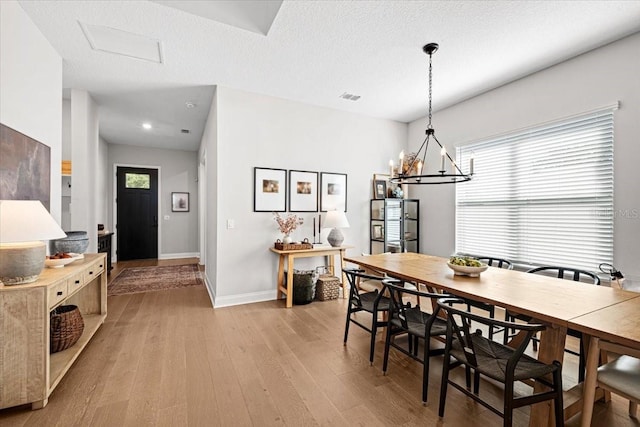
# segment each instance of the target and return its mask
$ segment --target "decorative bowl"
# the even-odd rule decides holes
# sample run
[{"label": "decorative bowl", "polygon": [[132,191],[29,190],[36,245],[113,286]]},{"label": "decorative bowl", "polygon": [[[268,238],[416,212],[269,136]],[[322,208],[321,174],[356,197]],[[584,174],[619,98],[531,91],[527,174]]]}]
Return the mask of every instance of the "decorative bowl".
[{"label": "decorative bowl", "polygon": [[45,258],[45,266],[49,268],[61,268],[70,263],[75,261],[78,258],[67,258],[51,259],[47,258],[46,260]]},{"label": "decorative bowl", "polygon": [[65,258],[45,258],[45,266],[49,268],[60,268],[72,262],[80,259],[84,259],[84,255],[77,253],[66,253],[71,257]]},{"label": "decorative bowl", "polygon": [[484,264],[479,267],[463,266],[447,262],[447,265],[454,271],[454,275],[465,275],[471,277],[479,277],[481,273],[488,269],[488,265]]},{"label": "decorative bowl", "polygon": [[63,252],[67,253],[71,252],[76,253],[84,253],[88,247],[89,241],[88,236],[86,231],[66,231],[67,237],[50,241],[50,252],[53,253]]}]

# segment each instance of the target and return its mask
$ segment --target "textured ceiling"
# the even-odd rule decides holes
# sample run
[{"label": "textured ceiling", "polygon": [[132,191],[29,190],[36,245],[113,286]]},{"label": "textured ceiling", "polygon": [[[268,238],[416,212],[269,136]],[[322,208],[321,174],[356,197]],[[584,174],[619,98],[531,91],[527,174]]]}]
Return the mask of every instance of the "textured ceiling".
[{"label": "textured ceiling", "polygon": [[213,1],[191,0],[150,0],[157,3],[182,10],[189,13],[264,35],[268,34],[268,32],[275,18],[282,3],[282,0],[217,0]]},{"label": "textured ceiling", "polygon": [[[192,126],[192,139],[179,147],[196,150],[214,84],[367,115],[407,122],[426,115],[427,93],[427,57],[421,50],[426,42],[438,42],[441,48],[434,56],[434,109],[442,108],[499,86],[640,30],[640,1],[283,1],[266,35],[148,1],[68,1],[20,1],[22,7],[64,59],[64,86],[88,90],[101,107],[101,133],[108,142],[154,145],[153,138],[129,133],[116,127],[134,128],[142,120],[165,120],[174,116],[176,128]],[[78,21],[108,27],[161,40],[164,64],[157,64],[92,50],[82,32]],[[193,87],[203,92],[197,109],[185,110],[184,103],[193,96]],[[339,98],[344,92],[362,96],[357,102]],[[191,119],[198,122],[198,129],[191,123],[180,124]],[[170,92],[176,97],[172,102],[165,97]],[[148,118],[135,115],[146,111]],[[200,110],[197,119],[193,110]]]}]

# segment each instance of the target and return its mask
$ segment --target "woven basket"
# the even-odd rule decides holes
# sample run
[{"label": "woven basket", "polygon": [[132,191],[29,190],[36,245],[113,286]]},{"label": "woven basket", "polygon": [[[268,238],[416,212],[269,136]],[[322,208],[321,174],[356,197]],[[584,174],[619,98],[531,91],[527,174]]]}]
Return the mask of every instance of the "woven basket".
[{"label": "woven basket", "polygon": [[78,341],[84,330],[84,322],[81,314],[77,306],[73,305],[61,306],[53,310],[50,315],[50,352],[54,353],[62,351],[72,346]]},{"label": "woven basket", "polygon": [[[293,294],[292,299],[294,304],[299,305],[310,304],[314,299],[315,294],[316,272],[315,270],[294,270],[293,279]],[[288,272],[285,272],[285,282],[287,279]]]},{"label": "woven basket", "polygon": [[301,250],[312,249],[313,245],[307,241],[292,243],[284,243],[279,240],[275,242],[275,249],[280,250]]},{"label": "woven basket", "polygon": [[316,283],[316,293],[315,298],[321,301],[337,299],[339,296],[340,280],[336,277],[329,274],[320,275]]}]

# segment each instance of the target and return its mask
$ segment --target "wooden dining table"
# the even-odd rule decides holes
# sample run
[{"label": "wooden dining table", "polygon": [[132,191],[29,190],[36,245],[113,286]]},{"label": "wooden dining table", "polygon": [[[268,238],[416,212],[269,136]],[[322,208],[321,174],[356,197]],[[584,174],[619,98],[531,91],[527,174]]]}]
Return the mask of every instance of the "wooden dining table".
[{"label": "wooden dining table", "polygon": [[[602,286],[594,286],[572,281],[517,271],[490,267],[478,277],[456,275],[447,265],[447,258],[415,253],[394,253],[374,255],[345,257],[345,261],[369,268],[399,279],[420,284],[449,293],[502,307],[516,313],[525,315],[548,326],[541,334],[538,359],[546,363],[563,359],[567,328],[575,328],[577,319],[582,318],[585,325],[589,316],[609,308],[615,311],[615,306],[640,297],[638,293]],[[532,406],[529,426],[553,425],[551,403],[543,402]],[[581,389],[577,386],[565,393],[565,420],[574,415],[582,409]],[[640,339],[637,335],[627,336],[624,330],[611,329],[607,338],[635,342],[640,346]],[[595,335],[608,333],[595,323],[589,325],[588,333]],[[536,383],[536,391],[543,386]]]}]

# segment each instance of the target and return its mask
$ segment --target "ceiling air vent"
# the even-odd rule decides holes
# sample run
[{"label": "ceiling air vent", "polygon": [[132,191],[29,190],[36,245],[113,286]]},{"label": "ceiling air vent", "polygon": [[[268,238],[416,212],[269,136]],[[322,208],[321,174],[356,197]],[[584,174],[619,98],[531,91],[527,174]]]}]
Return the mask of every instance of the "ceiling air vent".
[{"label": "ceiling air vent", "polygon": [[181,129],[181,133],[185,134],[189,134],[190,132],[190,130],[186,129]]},{"label": "ceiling air vent", "polygon": [[347,100],[356,101],[358,100],[362,97],[359,95],[355,95],[344,92],[341,96],[339,97]]}]

